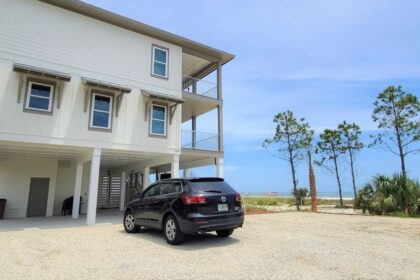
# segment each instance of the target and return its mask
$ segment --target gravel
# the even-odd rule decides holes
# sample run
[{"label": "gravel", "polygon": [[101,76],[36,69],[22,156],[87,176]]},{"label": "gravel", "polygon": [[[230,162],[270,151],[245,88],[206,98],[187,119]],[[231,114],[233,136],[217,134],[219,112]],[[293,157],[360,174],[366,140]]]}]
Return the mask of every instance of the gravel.
[{"label": "gravel", "polygon": [[0,279],[160,279],[164,278],[177,279],[385,279],[420,279],[420,219],[326,214],[316,214],[292,212],[288,213],[253,215],[246,217],[244,227],[235,231],[230,238],[222,239],[213,234],[197,237],[191,237],[181,246],[169,246],[161,233],[151,231],[137,234],[126,234],[120,224],[99,225],[92,227],[79,226],[70,228],[34,229],[0,232]]}]

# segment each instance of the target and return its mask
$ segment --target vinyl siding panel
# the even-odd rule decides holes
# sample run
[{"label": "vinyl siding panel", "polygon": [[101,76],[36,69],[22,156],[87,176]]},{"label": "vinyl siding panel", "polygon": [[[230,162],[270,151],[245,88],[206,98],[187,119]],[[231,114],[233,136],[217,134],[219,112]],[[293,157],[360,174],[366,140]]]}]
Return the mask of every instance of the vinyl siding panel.
[{"label": "vinyl siding panel", "polygon": [[31,177],[45,177],[50,178],[50,184],[48,197],[47,216],[51,216],[53,209],[53,199],[55,195],[56,178],[57,170],[57,161],[53,160],[8,159],[0,161],[0,198],[4,198],[7,199],[5,214],[5,218],[19,218],[26,217],[26,215]]},{"label": "vinyl siding panel", "polygon": [[[172,153],[180,148],[181,107],[178,108],[168,132],[168,138],[153,138],[148,136],[148,121],[144,120],[145,101],[140,91],[144,89],[181,97],[182,57],[182,49],[178,47],[93,19],[34,0],[0,0],[0,140],[12,136],[18,140],[25,136],[38,137],[36,141],[81,146]],[[23,112],[24,95],[21,96],[21,103],[16,103],[19,80],[19,75],[12,70],[14,62],[22,63],[71,74],[73,79],[64,85],[60,110],[55,101],[53,115],[49,116]],[[123,99],[117,118],[114,111],[112,133],[88,130],[89,112],[84,112],[85,88],[82,82],[82,76],[129,86],[134,90]],[[160,79],[151,76],[151,57],[152,43],[169,48],[169,80]]]}]

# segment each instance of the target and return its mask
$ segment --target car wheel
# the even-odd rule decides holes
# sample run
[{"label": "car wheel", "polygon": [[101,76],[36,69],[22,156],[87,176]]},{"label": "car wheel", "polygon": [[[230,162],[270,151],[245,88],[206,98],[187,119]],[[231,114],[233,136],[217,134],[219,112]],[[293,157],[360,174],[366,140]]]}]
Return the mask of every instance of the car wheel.
[{"label": "car wheel", "polygon": [[225,230],[221,230],[217,231],[216,232],[219,237],[229,237],[234,231],[234,229],[229,229]]},{"label": "car wheel", "polygon": [[134,222],[135,219],[134,218],[133,214],[129,211],[125,213],[123,222],[125,231],[128,233],[135,233],[139,232],[140,228],[140,226],[136,225]]},{"label": "car wheel", "polygon": [[165,219],[164,226],[164,231],[167,243],[171,244],[172,245],[176,245],[182,243],[184,240],[184,235],[181,230],[175,217],[171,215],[170,215]]}]

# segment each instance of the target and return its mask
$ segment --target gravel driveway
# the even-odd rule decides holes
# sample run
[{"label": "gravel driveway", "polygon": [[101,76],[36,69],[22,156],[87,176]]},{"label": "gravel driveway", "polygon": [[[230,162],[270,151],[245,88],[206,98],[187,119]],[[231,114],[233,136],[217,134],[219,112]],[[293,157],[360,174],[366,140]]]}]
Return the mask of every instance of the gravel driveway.
[{"label": "gravel driveway", "polygon": [[151,232],[135,234],[126,234],[120,224],[99,225],[92,227],[79,227],[0,232],[0,279],[78,279],[82,278],[111,279],[195,279],[199,278],[218,279],[420,279],[420,219],[406,219],[387,217],[376,217],[302,213],[291,213],[269,214],[247,216],[244,227],[236,231],[231,238],[221,239],[211,233],[200,237],[192,237],[184,244],[176,247],[167,245],[161,233]]}]

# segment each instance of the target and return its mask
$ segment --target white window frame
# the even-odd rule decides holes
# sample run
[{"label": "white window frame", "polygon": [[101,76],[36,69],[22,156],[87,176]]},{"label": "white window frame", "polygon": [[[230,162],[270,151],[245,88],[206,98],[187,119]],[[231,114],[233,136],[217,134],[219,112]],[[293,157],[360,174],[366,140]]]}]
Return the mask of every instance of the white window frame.
[{"label": "white window frame", "polygon": [[[89,123],[90,128],[97,129],[107,130],[111,130],[112,124],[113,104],[113,96],[104,94],[97,93],[93,92],[92,95],[90,118],[90,125]],[[94,112],[96,111],[97,112],[107,113],[109,114],[108,119],[108,127],[97,126],[93,125]],[[107,111],[95,109],[95,98],[96,96],[100,96],[105,97],[110,99],[110,102],[109,111]]]},{"label": "white window frame", "polygon": [[[152,75],[155,76],[164,78],[168,78],[168,67],[169,51],[168,49],[153,45],[152,58]],[[166,59],[165,63],[155,60],[155,53],[156,49],[163,51],[166,53]],[[155,63],[163,64],[165,67],[165,76],[155,73]]]},{"label": "white window frame", "polygon": [[[150,135],[159,136],[166,136],[167,132],[167,106],[162,105],[152,104],[150,114],[150,120],[149,133]],[[160,119],[154,119],[153,117],[153,113],[154,107],[159,107],[164,108],[164,120],[163,118],[164,126],[164,132],[163,134],[157,133],[153,133],[153,120],[163,121]]]},{"label": "white window frame", "polygon": [[[42,112],[46,112],[51,113],[52,111],[53,100],[54,90],[54,86],[50,84],[46,84],[41,82],[38,82],[30,81],[28,85],[26,100],[25,109],[30,110],[38,111]],[[50,97],[45,97],[34,95],[34,97],[44,99],[48,99],[49,101],[48,108],[47,110],[38,108],[30,107],[30,99],[32,95],[32,85],[35,85],[33,84],[48,87],[50,88]]]}]

